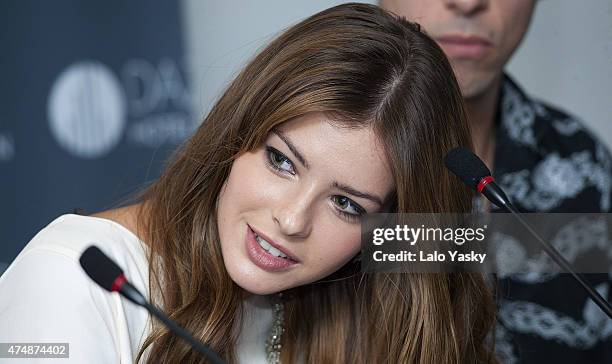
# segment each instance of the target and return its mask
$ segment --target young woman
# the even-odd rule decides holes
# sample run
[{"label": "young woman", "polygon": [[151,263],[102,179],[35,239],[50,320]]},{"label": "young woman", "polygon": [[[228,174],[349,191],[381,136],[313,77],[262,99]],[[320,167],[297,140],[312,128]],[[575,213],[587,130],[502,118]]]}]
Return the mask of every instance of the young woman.
[{"label": "young woman", "polygon": [[[0,289],[11,294],[0,299],[0,341],[45,339],[71,343],[71,357],[87,360],[184,363],[201,361],[200,355],[158,323],[147,321],[146,314],[119,298],[101,291],[82,274],[77,262],[79,254],[92,240],[121,264],[129,278],[172,318],[230,362],[335,363],[429,363],[495,362],[486,341],[493,319],[493,309],[483,277],[477,274],[364,274],[359,271],[360,221],[369,212],[470,212],[471,194],[443,168],[443,157],[452,147],[471,145],[458,86],[443,52],[415,25],[367,4],[345,4],[318,13],[287,30],[256,56],[228,87],[195,134],[175,154],[162,176],[140,196],[136,204],[87,217],[65,214],[38,234],[0,280]],[[43,287],[67,287],[61,295]]]}]

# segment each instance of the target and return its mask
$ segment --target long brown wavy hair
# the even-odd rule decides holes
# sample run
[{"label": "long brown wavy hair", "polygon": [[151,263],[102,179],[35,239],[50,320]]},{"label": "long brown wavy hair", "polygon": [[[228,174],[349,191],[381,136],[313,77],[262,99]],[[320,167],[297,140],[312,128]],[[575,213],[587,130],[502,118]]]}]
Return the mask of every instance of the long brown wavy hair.
[{"label": "long brown wavy hair", "polygon": [[[193,136],[175,153],[161,177],[143,192],[139,222],[149,249],[149,288],[151,299],[175,320],[231,363],[237,362],[235,351],[245,292],[232,281],[225,268],[220,249],[216,209],[217,197],[236,157],[261,145],[274,126],[313,111],[326,112],[338,124],[353,128],[371,127],[383,143],[396,187],[389,210],[393,212],[470,212],[472,196],[461,183],[447,172],[442,163],[445,152],[457,146],[471,147],[470,135],[459,89],[451,68],[441,49],[414,24],[372,5],[351,3],[334,7],[316,14],[289,28],[252,59],[227,88]],[[285,303],[285,333],[282,337],[281,362],[286,363],[435,363],[496,362],[487,338],[494,318],[494,308],[483,275],[471,273],[437,274],[363,274],[358,264],[349,263],[327,278],[289,291]],[[155,324],[139,351],[136,361],[146,357],[149,363],[195,363],[204,361],[196,352],[161,325]]]}]

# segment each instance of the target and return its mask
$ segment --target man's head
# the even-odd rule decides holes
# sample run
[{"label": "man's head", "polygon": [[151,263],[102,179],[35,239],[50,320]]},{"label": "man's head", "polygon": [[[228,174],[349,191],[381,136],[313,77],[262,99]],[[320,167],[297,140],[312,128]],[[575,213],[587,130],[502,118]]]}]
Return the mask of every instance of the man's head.
[{"label": "man's head", "polygon": [[418,23],[433,37],[444,50],[452,65],[462,90],[464,98],[468,99],[477,97],[489,90],[493,83],[501,74],[505,65],[521,41],[528,27],[536,0],[380,0],[380,5],[384,8]]}]

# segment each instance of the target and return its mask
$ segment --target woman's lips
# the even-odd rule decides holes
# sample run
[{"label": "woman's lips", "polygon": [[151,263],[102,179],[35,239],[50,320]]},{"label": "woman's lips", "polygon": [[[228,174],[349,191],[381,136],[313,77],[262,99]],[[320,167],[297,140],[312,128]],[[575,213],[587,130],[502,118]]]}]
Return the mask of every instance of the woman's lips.
[{"label": "woman's lips", "polygon": [[259,267],[267,271],[274,272],[285,270],[297,264],[298,262],[292,259],[288,258],[277,257],[269,253],[260,246],[256,239],[256,236],[253,230],[247,224],[247,229],[245,242],[247,254],[250,260]]},{"label": "woman's lips", "polygon": [[449,35],[445,36],[437,37],[436,40],[442,48],[449,58],[466,59],[482,59],[494,46],[486,39],[474,36]]},{"label": "woman's lips", "polygon": [[268,236],[264,234],[260,231],[251,227],[247,224],[249,228],[253,231],[254,234],[265,240],[271,245],[275,248],[277,249],[290,258],[297,262],[299,262],[299,260],[291,251],[284,247],[278,244]]}]

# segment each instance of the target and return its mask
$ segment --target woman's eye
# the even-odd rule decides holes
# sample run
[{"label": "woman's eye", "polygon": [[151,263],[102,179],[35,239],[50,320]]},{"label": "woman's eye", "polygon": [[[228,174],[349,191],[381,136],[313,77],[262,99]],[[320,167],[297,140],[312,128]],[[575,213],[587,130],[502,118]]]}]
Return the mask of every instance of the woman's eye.
[{"label": "woman's eye", "polygon": [[365,214],[365,210],[361,207],[348,198],[344,196],[339,196],[337,195],[332,197],[334,201],[339,208],[339,213],[348,218],[352,220],[356,220],[364,214]]},{"label": "woman's eye", "polygon": [[296,174],[293,167],[293,163],[284,155],[280,152],[274,148],[266,145],[267,161],[269,166],[278,171],[287,172],[292,174]]}]

